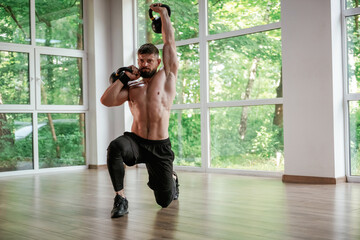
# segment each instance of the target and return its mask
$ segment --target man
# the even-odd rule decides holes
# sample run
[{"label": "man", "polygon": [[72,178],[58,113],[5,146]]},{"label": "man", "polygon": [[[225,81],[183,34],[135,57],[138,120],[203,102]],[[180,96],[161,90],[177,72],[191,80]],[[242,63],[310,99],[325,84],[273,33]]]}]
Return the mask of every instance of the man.
[{"label": "man", "polygon": [[101,102],[106,106],[120,106],[127,100],[133,117],[131,132],[126,132],[121,136],[111,142],[108,148],[107,164],[109,172],[116,195],[114,201],[114,206],[111,213],[112,218],[121,217],[128,213],[128,202],[125,196],[123,183],[125,174],[124,163],[129,166],[145,162],[149,176],[148,186],[154,191],[156,202],[163,207],[167,207],[173,200],[178,198],[178,178],[173,169],[174,154],[171,148],[168,132],[170,110],[175,94],[175,86],[177,77],[178,65],[174,35],[174,31],[166,8],[162,7],[159,2],[150,6],[153,11],[160,14],[162,24],[163,54],[163,69],[157,70],[161,62],[158,49],[152,44],[145,44],[138,49],[138,60],[139,70],[134,66],[130,66],[131,70],[125,71],[118,70],[117,73],[113,73],[110,78],[113,83],[106,90],[101,98]]}]

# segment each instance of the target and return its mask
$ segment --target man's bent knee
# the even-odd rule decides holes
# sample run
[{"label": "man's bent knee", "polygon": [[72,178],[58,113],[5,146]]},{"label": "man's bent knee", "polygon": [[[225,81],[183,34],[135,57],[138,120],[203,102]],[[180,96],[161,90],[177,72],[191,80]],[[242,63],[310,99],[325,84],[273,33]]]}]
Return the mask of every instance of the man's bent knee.
[{"label": "man's bent knee", "polygon": [[172,201],[174,197],[172,191],[154,191],[154,193],[156,200],[157,204],[164,208],[168,207]]}]

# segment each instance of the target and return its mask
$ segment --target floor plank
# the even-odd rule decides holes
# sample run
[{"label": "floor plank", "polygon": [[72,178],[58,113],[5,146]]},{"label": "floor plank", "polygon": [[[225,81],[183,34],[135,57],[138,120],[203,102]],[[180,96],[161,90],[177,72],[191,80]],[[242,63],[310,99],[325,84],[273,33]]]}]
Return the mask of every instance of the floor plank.
[{"label": "floor plank", "polygon": [[125,181],[127,197],[129,201],[129,214],[123,218],[111,219],[110,214],[114,195],[107,170],[85,170],[6,177],[0,178],[0,239],[171,239],[232,239],[277,239],[360,239],[360,184],[352,183],[345,183],[334,185],[285,184],[278,178],[263,178],[234,175],[179,172],[180,184],[180,198],[164,210],[156,205],[152,191],[147,186],[147,173],[145,168],[127,168]]}]

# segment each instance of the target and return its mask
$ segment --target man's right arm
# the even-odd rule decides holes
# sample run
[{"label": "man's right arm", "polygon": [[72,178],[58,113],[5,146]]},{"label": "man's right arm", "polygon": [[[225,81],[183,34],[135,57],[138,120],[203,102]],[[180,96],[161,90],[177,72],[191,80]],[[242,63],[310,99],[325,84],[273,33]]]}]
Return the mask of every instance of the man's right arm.
[{"label": "man's right arm", "polygon": [[108,87],[105,91],[100,100],[102,104],[108,107],[115,106],[119,106],[123,104],[124,102],[128,100],[128,89],[123,88],[124,84],[121,81],[117,80]]},{"label": "man's right arm", "polygon": [[[138,69],[134,66],[133,65],[127,68],[131,68],[131,71],[123,71],[124,68],[119,68],[116,74],[116,76],[114,72],[110,77],[112,83],[105,91],[100,100],[102,104],[108,107],[115,106],[119,106],[123,104],[124,102],[128,100],[129,96],[129,92],[128,88],[124,88],[124,84],[128,85],[126,84],[130,80],[135,80],[139,78],[140,77],[140,73]],[[122,75],[120,74],[126,74],[121,77]],[[114,77],[118,76],[118,78]]]}]

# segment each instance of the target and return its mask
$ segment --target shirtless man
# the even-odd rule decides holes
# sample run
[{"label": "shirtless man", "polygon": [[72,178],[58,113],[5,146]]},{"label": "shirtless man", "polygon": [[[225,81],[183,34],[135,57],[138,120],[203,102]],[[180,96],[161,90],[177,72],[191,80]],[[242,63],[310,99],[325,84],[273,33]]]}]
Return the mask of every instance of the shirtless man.
[{"label": "shirtless man", "polygon": [[174,154],[171,148],[168,131],[170,111],[175,95],[175,89],[178,67],[178,63],[173,28],[166,8],[162,7],[160,3],[156,3],[149,6],[153,11],[160,14],[162,23],[163,55],[164,68],[157,70],[161,62],[158,49],[152,44],[145,44],[138,49],[138,61],[139,69],[134,66],[130,66],[132,72],[126,71],[119,71],[111,75],[110,79],[113,83],[106,90],[101,98],[101,103],[108,107],[121,105],[127,100],[133,117],[131,132],[126,132],[111,142],[108,148],[107,166],[116,195],[111,213],[112,218],[121,217],[128,213],[128,202],[125,196],[123,183],[125,174],[124,163],[129,166],[145,162],[149,176],[148,186],[154,191],[156,202],[162,207],[167,207],[172,201],[177,199],[179,193],[177,176],[173,169]]}]

